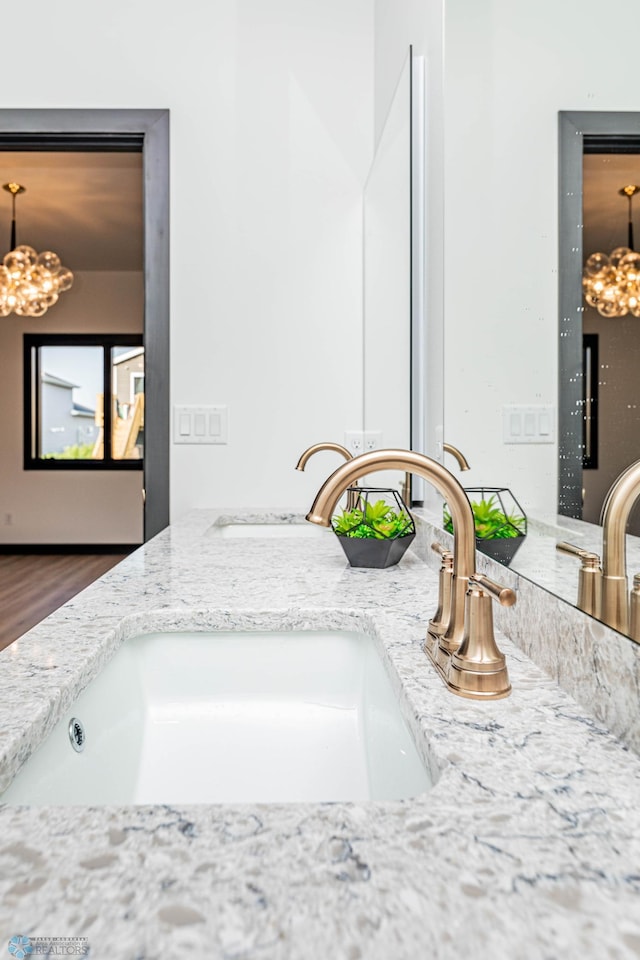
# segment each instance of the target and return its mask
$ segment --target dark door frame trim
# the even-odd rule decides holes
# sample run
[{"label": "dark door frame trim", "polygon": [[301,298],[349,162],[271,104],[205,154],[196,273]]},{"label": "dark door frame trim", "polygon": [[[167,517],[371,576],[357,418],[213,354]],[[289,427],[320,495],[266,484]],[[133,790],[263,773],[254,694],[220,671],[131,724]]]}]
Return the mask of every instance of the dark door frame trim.
[{"label": "dark door frame trim", "polygon": [[169,317],[169,111],[164,109],[0,109],[0,150],[15,150],[36,149],[41,137],[41,150],[62,148],[53,146],[54,141],[63,144],[63,148],[83,150],[88,140],[94,143],[93,149],[117,149],[116,142],[128,136],[142,137],[144,212],[144,335],[146,374],[146,409],[152,412],[145,423],[144,490],[144,541],[149,540],[168,525],[170,516],[169,483],[170,470]]}]

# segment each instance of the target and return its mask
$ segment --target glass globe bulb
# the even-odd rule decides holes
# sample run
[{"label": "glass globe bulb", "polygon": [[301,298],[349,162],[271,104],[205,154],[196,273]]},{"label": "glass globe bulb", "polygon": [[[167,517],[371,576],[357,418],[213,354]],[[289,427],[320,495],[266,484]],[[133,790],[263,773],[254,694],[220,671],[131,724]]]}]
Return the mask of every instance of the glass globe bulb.
[{"label": "glass globe bulb", "polygon": [[29,305],[28,311],[28,315],[32,317],[38,317],[42,316],[46,313],[47,309],[46,304],[39,300],[33,300]]},{"label": "glass globe bulb", "polygon": [[28,262],[20,251],[16,249],[7,253],[3,259],[3,263],[13,278],[17,279],[25,269]]},{"label": "glass globe bulb", "polygon": [[37,257],[36,263],[51,273],[55,273],[61,268],[61,261],[58,255],[51,251],[42,251]]},{"label": "glass globe bulb", "polygon": [[623,258],[627,255],[633,252],[627,247],[617,247],[611,254],[609,258],[611,266],[613,266],[615,270]]},{"label": "glass globe bulb", "polygon": [[626,305],[622,311],[616,302],[608,299],[603,299],[598,302],[597,307],[598,312],[603,316],[609,318],[626,315],[628,311]]},{"label": "glass globe bulb", "polygon": [[56,275],[56,284],[57,288],[60,292],[64,292],[70,289],[73,284],[74,276],[71,270],[63,266]]},{"label": "glass globe bulb", "polygon": [[619,263],[619,268],[625,272],[629,278],[632,274],[636,277],[636,276],[640,275],[640,254],[632,251],[621,259]]},{"label": "glass globe bulb", "polygon": [[592,277],[598,276],[610,265],[609,257],[605,254],[597,252],[591,255],[587,260],[585,266],[585,272],[587,276]]},{"label": "glass globe bulb", "polygon": [[13,252],[20,255],[22,259],[26,269],[29,269],[36,265],[37,253],[31,246],[22,244],[16,247]]}]

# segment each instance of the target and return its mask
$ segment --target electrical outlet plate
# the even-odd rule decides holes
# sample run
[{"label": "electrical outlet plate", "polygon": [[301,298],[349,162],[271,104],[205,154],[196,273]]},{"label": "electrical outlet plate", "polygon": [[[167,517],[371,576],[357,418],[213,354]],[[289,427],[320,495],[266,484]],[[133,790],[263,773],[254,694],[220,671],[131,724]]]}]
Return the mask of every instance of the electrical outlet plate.
[{"label": "electrical outlet plate", "polygon": [[380,431],[372,431],[364,431],[364,440],[363,447],[364,453],[382,448],[382,436]]},{"label": "electrical outlet plate", "polygon": [[354,457],[366,452],[382,448],[382,438],[381,431],[346,431],[344,445]]},{"label": "electrical outlet plate", "polygon": [[364,452],[364,436],[363,431],[345,431],[344,440],[344,444],[347,449],[353,456],[357,456]]}]

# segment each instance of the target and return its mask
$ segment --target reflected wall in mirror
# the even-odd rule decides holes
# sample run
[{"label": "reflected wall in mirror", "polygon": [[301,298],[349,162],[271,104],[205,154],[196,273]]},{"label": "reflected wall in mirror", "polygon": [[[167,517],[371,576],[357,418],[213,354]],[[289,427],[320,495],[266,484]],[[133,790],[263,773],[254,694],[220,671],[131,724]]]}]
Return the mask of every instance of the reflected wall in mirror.
[{"label": "reflected wall in mirror", "polygon": [[[364,248],[363,401],[365,441],[376,447],[410,449],[425,452],[428,403],[426,392],[427,348],[425,308],[425,220],[424,61],[409,49],[401,71],[365,186],[363,216]],[[376,475],[376,483],[402,489],[406,478],[393,472]],[[423,501],[423,480],[413,477],[411,502]]]}]

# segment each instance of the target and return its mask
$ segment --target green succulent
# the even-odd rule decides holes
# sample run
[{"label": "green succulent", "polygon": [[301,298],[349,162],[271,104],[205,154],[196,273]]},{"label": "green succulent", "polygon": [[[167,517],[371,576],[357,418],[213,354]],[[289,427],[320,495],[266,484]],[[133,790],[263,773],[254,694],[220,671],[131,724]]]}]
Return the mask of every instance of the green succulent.
[{"label": "green succulent", "polygon": [[350,510],[343,510],[332,518],[333,529],[337,535],[354,538],[394,539],[412,531],[413,525],[412,518],[404,511],[396,512],[385,500],[381,499],[373,503],[364,500],[364,510],[357,508]]},{"label": "green succulent", "polygon": [[[474,517],[476,538],[482,540],[514,538],[526,534],[526,522],[524,517],[514,514],[505,514],[496,504],[496,496],[491,496],[488,500],[470,501]],[[444,529],[453,534],[453,526],[451,514],[445,505],[444,514]]]}]

